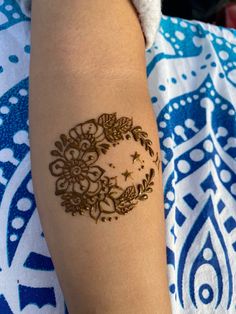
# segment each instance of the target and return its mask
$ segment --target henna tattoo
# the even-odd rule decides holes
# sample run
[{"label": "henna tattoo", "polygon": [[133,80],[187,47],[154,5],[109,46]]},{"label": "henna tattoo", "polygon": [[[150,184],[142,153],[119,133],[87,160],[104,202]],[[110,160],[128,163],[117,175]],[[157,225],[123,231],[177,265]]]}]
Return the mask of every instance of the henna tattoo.
[{"label": "henna tattoo", "polygon": [[156,165],[158,169],[158,172],[160,167],[161,161],[159,158],[159,155],[157,151],[156,155],[156,159],[153,161]]},{"label": "henna tattoo", "polygon": [[141,164],[140,168],[137,169],[140,171],[143,169],[144,169],[144,165],[141,163],[144,163],[144,160],[141,161],[140,159],[140,155],[136,150],[135,153],[130,155],[132,158],[134,164],[135,161],[139,161]]},{"label": "henna tattoo", "polygon": [[149,153],[151,157],[154,156],[154,152],[152,148],[151,149],[152,141],[148,139],[147,140],[148,134],[145,132],[144,132],[140,126],[139,126],[132,128],[131,132],[135,141],[140,141],[141,145],[144,146],[147,151],[149,151]]},{"label": "henna tattoo", "polygon": [[124,177],[126,182],[128,178],[132,178],[133,179],[131,175],[132,173],[133,172],[129,172],[127,169],[125,172],[121,173]]},{"label": "henna tattoo", "polygon": [[140,162],[141,162],[140,159],[140,154],[137,153],[139,152],[135,151],[135,153],[130,155],[132,158],[133,164],[136,160]]},{"label": "henna tattoo", "polygon": [[[111,177],[107,177],[105,169],[96,164],[101,155],[105,155],[111,147],[116,145],[125,140],[133,140],[141,144],[151,157],[155,156],[151,146],[152,142],[140,126],[133,126],[133,122],[132,118],[124,117],[117,119],[116,113],[110,114],[106,113],[101,115],[98,119],[92,119],[77,125],[69,130],[68,134],[61,134],[60,139],[55,142],[55,149],[51,150],[51,155],[57,159],[49,163],[49,169],[52,175],[57,178],[56,183],[55,192],[61,199],[61,205],[65,207],[65,211],[70,212],[73,216],[77,213],[91,217],[97,223],[99,220],[104,222],[119,218],[119,215],[124,215],[131,211],[139,202],[148,199],[148,193],[153,191],[152,186],[155,184],[153,180],[155,172],[152,167],[140,184],[133,184],[125,188],[120,187],[117,182],[117,176]],[[122,173],[126,182],[131,176],[132,172],[127,170]],[[140,155],[136,151],[132,156],[133,162],[138,159],[141,164]],[[115,168],[113,164],[109,162],[109,167]],[[140,169],[145,167],[142,164]]]}]

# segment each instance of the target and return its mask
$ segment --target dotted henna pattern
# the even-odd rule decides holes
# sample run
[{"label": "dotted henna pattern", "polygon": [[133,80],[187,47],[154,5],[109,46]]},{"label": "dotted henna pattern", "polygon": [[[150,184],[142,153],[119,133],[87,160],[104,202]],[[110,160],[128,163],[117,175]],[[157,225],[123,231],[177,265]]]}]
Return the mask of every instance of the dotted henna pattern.
[{"label": "dotted henna pattern", "polygon": [[73,216],[77,213],[90,217],[96,221],[110,221],[128,213],[134,208],[138,201],[142,201],[148,199],[148,193],[152,192],[153,180],[155,172],[152,167],[139,184],[132,184],[125,188],[118,186],[115,177],[110,177],[106,176],[106,171],[96,163],[102,154],[106,154],[108,150],[119,142],[132,139],[140,144],[148,153],[153,158],[154,152],[151,147],[152,141],[148,138],[148,134],[142,130],[141,126],[133,126],[133,122],[132,118],[124,117],[117,119],[116,113],[110,114],[106,113],[101,115],[98,119],[92,119],[80,124],[69,130],[68,134],[61,134],[59,140],[55,142],[55,149],[51,151],[51,155],[56,159],[49,164],[49,169],[52,175],[57,177],[55,192],[62,200],[61,205],[65,207],[65,211],[70,212]]}]

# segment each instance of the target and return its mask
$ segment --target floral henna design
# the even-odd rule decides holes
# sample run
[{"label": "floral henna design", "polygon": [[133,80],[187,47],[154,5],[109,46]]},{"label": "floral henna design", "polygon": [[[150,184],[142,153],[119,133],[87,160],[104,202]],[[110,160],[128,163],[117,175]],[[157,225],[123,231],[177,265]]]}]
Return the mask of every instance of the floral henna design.
[{"label": "floral henna design", "polygon": [[133,126],[133,119],[126,117],[117,118],[115,113],[110,114],[106,113],[99,116],[98,120],[92,119],[80,124],[69,130],[69,133],[60,135],[60,139],[55,142],[55,149],[51,151],[51,155],[56,159],[49,164],[49,169],[52,175],[57,178],[55,186],[55,194],[61,197],[61,205],[65,207],[65,211],[70,212],[73,216],[77,213],[91,217],[96,223],[99,221],[109,221],[127,213],[135,207],[139,201],[147,200],[149,193],[153,191],[152,187],[154,184],[153,180],[155,172],[152,167],[140,184],[135,185],[133,184],[124,189],[117,184],[117,176],[113,177],[108,177],[105,170],[96,164],[100,156],[107,153],[109,149],[120,141],[132,139],[141,144],[151,157],[155,154],[151,147],[152,143],[147,134],[140,126]]}]

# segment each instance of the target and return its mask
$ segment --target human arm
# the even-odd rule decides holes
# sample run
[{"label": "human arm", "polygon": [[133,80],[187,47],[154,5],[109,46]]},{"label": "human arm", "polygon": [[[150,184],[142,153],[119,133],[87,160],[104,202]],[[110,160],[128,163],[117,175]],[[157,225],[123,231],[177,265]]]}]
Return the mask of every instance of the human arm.
[{"label": "human arm", "polygon": [[[93,0],[68,1],[69,5],[65,6],[61,0],[48,1],[44,0],[34,0],[32,6],[32,43],[30,73],[30,106],[29,111],[32,172],[34,190],[41,223],[70,314],[90,313],[129,314],[133,313],[162,314],[170,312],[166,271],[165,238],[162,185],[160,164],[154,163],[156,155],[160,156],[160,152],[156,124],[147,86],[144,49],[144,40],[136,14],[129,1]],[[95,222],[91,215],[71,215],[61,204],[60,197],[64,195],[63,188],[56,186],[56,171],[51,165],[58,158],[50,154],[61,134],[66,134],[77,125],[94,118],[96,129],[101,131],[99,120],[104,122],[104,113],[111,114],[116,112],[116,118],[125,117],[133,121],[132,127],[139,126],[148,133],[154,155],[150,154],[140,142],[131,138],[113,147],[112,142],[107,141],[111,148],[104,156],[100,151],[96,164],[104,170],[109,178],[118,175],[120,187],[124,189],[130,184],[136,187],[151,169],[155,170],[153,190],[144,201],[133,199],[139,203],[125,215],[111,215],[118,216],[118,220]],[[131,155],[136,151],[141,154],[141,161],[144,160],[144,170],[138,170],[139,161],[132,162]],[[126,169],[131,172],[133,179],[129,178],[125,179],[122,174]],[[81,187],[77,184],[75,190],[79,191]],[[108,166],[110,161],[116,168]],[[55,191],[61,194],[55,196]]]}]

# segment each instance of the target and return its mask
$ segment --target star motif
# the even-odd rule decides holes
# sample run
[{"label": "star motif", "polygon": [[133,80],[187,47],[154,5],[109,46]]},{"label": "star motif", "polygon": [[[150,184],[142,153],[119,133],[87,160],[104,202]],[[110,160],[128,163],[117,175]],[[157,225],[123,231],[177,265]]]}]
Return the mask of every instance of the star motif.
[{"label": "star motif", "polygon": [[133,164],[135,160],[136,162],[136,160],[139,161],[140,161],[140,153],[139,155],[137,151],[135,151],[135,153],[130,155],[132,158]]},{"label": "star motif", "polygon": [[133,173],[131,171],[130,173],[127,169],[125,172],[121,173],[124,177],[126,182],[128,178],[131,177],[132,178],[131,174]]}]

